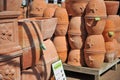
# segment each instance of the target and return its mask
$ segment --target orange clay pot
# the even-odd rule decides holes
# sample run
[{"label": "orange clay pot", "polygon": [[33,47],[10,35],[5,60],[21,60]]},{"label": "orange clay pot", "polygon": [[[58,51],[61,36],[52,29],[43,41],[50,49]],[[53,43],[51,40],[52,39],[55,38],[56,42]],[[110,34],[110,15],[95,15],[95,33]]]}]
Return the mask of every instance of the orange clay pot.
[{"label": "orange clay pot", "polygon": [[105,1],[106,8],[107,14],[108,15],[117,15],[117,14],[119,7],[119,1]]},{"label": "orange clay pot", "polygon": [[44,17],[52,18],[53,17],[55,12],[55,8],[51,7],[46,8],[44,11],[44,15],[43,13]]},{"label": "orange clay pot", "polygon": [[86,15],[84,16],[88,17],[92,16],[93,17],[106,17],[107,16],[106,12],[106,8],[105,4],[103,0],[90,0],[88,3],[88,4],[86,8]]},{"label": "orange clay pot", "polygon": [[68,30],[68,24],[59,24],[56,26],[55,35],[56,36],[65,36]]},{"label": "orange clay pot", "polygon": [[83,45],[82,38],[81,39],[80,35],[74,35],[68,34],[69,43],[72,50],[73,49],[81,49]]},{"label": "orange clay pot", "polygon": [[87,16],[85,19],[86,29],[89,35],[98,35],[102,34],[103,31],[105,26],[106,22],[105,18],[100,18],[100,20],[95,20],[95,18],[93,17],[89,18],[91,17],[88,18]]},{"label": "orange clay pot", "polygon": [[77,1],[73,0],[69,0],[67,1],[66,2],[66,8],[68,12],[69,15],[76,16],[83,16],[85,14],[85,10],[87,3],[88,5],[88,0],[75,0]]},{"label": "orange clay pot", "polygon": [[114,39],[115,35],[115,26],[113,21],[107,19],[106,22],[105,28],[103,32],[103,36],[105,41],[107,42],[108,41],[112,41]]},{"label": "orange clay pot", "polygon": [[38,16],[41,17],[43,16],[43,13],[45,9],[47,6],[47,5],[44,0],[34,0],[32,3],[30,13],[31,16],[38,17]]},{"label": "orange clay pot", "polygon": [[58,7],[57,9],[56,7],[55,16],[57,19],[58,17],[58,24],[68,24],[69,23],[68,16],[67,12],[65,8],[62,8]]},{"label": "orange clay pot", "polygon": [[[94,68],[100,68],[101,67],[104,60],[105,52],[106,52],[105,47],[104,39],[102,35],[92,35],[88,36],[86,40],[85,45],[84,51],[85,59],[87,66]],[[99,44],[98,42],[99,40]]]},{"label": "orange clay pot", "polygon": [[115,59],[117,52],[116,54],[117,50],[116,52],[116,47],[114,41],[110,42],[105,42],[106,52],[105,57],[105,61],[107,62],[111,62]]},{"label": "orange clay pot", "polygon": [[36,66],[40,73],[41,79],[42,80],[49,80],[51,73],[52,73],[51,70],[52,63],[56,62],[58,59],[59,58],[55,47],[53,43],[50,39],[47,40],[42,43],[44,44],[46,48],[47,49],[43,50],[43,54],[41,56],[39,64],[36,65]]},{"label": "orange clay pot", "polygon": [[68,48],[67,50],[67,44],[65,36],[57,36],[59,37],[55,37],[53,41],[55,46],[57,50],[57,52],[59,56],[63,63],[64,62],[65,62],[67,58],[67,52]]},{"label": "orange clay pot", "polygon": [[66,63],[74,66],[81,66],[81,55],[80,50],[71,50],[68,57],[68,62]]}]

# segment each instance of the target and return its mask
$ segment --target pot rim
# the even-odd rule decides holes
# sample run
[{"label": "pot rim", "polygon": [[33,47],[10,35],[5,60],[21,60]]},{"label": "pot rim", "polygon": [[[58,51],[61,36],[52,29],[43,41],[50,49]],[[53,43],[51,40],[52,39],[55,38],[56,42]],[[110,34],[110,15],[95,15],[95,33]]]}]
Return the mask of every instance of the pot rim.
[{"label": "pot rim", "polygon": [[84,51],[85,53],[94,54],[104,53],[105,55],[106,51],[107,50],[90,50],[84,49]]}]

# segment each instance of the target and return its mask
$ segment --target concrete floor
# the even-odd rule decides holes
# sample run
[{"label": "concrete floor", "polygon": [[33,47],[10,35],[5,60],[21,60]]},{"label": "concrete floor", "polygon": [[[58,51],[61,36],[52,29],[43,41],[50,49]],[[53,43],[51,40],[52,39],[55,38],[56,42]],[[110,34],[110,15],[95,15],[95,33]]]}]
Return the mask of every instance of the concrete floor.
[{"label": "concrete floor", "polygon": [[[117,66],[117,69],[115,70],[109,70],[102,75],[101,74],[100,80],[120,80],[120,62]],[[67,80],[94,80],[94,76],[92,75],[82,74],[73,72],[65,71],[67,78]]]}]

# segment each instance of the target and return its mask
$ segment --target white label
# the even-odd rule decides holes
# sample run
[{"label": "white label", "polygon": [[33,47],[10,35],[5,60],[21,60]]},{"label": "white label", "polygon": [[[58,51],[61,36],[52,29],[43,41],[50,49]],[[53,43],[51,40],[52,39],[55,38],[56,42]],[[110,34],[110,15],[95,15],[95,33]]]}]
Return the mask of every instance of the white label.
[{"label": "white label", "polygon": [[66,78],[63,67],[61,60],[58,61],[52,64],[52,68],[55,76],[55,80],[66,80]]},{"label": "white label", "polygon": [[57,4],[58,0],[54,0],[54,4]]}]

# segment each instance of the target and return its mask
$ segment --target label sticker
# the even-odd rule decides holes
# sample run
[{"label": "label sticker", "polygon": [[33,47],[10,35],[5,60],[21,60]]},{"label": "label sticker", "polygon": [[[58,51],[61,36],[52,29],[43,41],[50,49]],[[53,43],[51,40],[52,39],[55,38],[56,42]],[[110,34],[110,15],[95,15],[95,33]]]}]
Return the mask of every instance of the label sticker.
[{"label": "label sticker", "polygon": [[55,76],[55,80],[67,80],[66,77],[66,75],[65,75],[62,63],[62,61],[60,60],[52,64],[52,68]]},{"label": "label sticker", "polygon": [[98,21],[100,20],[100,17],[96,17],[95,20]]}]

